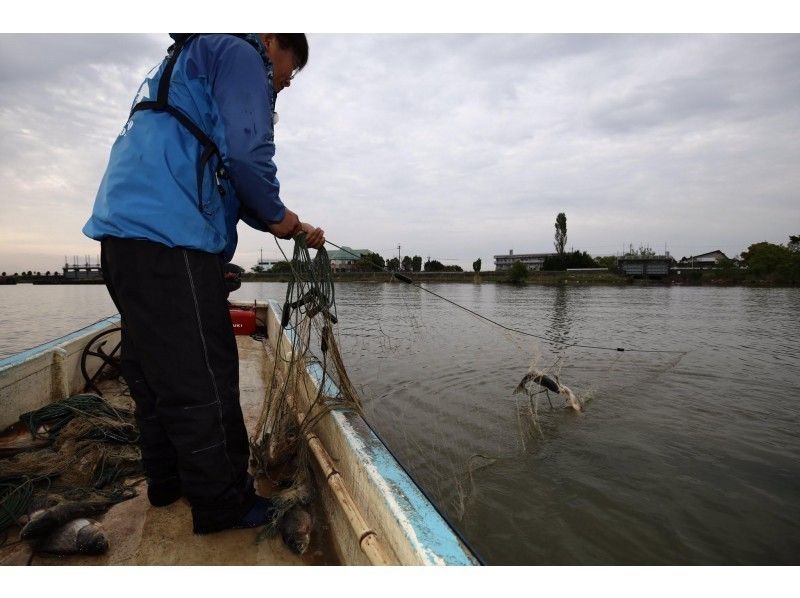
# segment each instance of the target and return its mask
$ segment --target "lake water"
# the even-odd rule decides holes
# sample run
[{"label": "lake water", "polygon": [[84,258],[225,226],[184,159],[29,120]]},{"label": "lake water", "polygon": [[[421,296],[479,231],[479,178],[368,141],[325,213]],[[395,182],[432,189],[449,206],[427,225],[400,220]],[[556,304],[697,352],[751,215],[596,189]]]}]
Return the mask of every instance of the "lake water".
[{"label": "lake water", "polygon": [[[426,287],[502,323],[544,337],[543,341],[503,331],[417,289],[403,284],[337,284],[341,345],[350,375],[365,399],[365,414],[393,451],[486,561],[492,564],[800,564],[800,290],[692,287],[513,287],[501,285],[431,284]],[[116,311],[102,286],[16,286],[0,287],[0,357],[61,335]],[[511,393],[534,359],[588,401],[582,415],[563,409],[563,398],[539,396],[536,414],[528,397]],[[283,299],[284,284],[245,283],[233,299]],[[676,353],[638,353],[562,347],[573,344],[680,351]]]}]

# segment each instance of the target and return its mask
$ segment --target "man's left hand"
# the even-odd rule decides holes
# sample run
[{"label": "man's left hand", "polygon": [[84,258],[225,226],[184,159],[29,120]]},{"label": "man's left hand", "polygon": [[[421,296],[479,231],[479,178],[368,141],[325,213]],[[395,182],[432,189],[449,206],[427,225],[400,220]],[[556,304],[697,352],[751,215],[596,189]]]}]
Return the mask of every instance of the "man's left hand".
[{"label": "man's left hand", "polygon": [[319,249],[325,244],[324,230],[307,223],[301,222],[300,228],[302,232],[306,233],[306,240],[308,247],[315,249]]}]

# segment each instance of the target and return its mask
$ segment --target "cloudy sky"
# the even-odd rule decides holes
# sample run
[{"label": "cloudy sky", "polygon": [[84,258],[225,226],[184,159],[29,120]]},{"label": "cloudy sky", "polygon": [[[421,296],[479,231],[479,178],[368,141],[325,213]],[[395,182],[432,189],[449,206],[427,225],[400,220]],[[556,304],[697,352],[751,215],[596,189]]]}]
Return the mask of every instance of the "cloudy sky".
[{"label": "cloudy sky", "polygon": [[[598,255],[618,253],[628,244],[666,248],[678,258],[719,248],[733,257],[756,241],[785,242],[800,230],[800,35],[431,35],[311,34],[309,66],[279,95],[276,160],[285,203],[308,221],[323,227],[332,242],[394,255],[420,255],[468,267],[479,256],[488,270],[496,253],[551,252],[556,213],[567,213],[569,246]],[[113,141],[123,125],[138,85],[170,43],[167,35],[50,35],[2,34],[0,42],[0,270],[54,270],[66,256],[98,255],[100,245],[81,235]],[[234,262],[252,267],[262,247],[266,258],[279,255],[272,238],[240,224],[240,243]]]}]

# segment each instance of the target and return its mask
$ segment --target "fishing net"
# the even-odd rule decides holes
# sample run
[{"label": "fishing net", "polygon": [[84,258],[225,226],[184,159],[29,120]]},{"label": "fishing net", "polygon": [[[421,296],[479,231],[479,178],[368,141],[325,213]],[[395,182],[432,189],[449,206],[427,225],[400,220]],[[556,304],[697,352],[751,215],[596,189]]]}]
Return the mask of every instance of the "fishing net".
[{"label": "fishing net", "polygon": [[[311,460],[306,439],[325,415],[334,410],[351,409],[361,413],[361,400],[347,373],[338,344],[335,294],[329,257],[324,248],[319,249],[312,260],[303,234],[295,239],[293,255],[289,261],[292,277],[287,287],[281,317],[281,326],[274,346],[264,343],[274,360],[266,395],[251,441],[251,455],[257,472],[276,483],[280,489],[273,497],[277,510],[276,522],[296,504],[308,505],[312,501]],[[303,370],[307,368],[316,369],[320,375],[318,385],[311,385]],[[275,533],[275,525],[265,528],[265,534]]]},{"label": "fishing net", "polygon": [[[31,450],[18,449],[17,454],[0,460],[0,531],[18,523],[21,516],[59,496],[104,506],[103,510],[136,494],[130,487],[131,478],[142,477],[141,455],[137,445],[138,432],[132,411],[115,405],[96,395],[81,393],[20,416],[20,423],[27,428],[31,439]],[[41,449],[39,441],[45,441],[47,446]]]},{"label": "fishing net", "polygon": [[[373,284],[347,285],[347,293],[339,292],[338,311],[342,320],[338,349],[349,365],[348,379],[356,394],[370,398],[362,404],[362,413],[415,480],[450,519],[469,525],[470,514],[487,496],[479,496],[483,481],[491,480],[498,495],[499,479],[508,470],[524,476],[521,463],[550,451],[591,422],[603,426],[592,411],[596,402],[620,396],[635,394],[638,387],[654,384],[678,364],[685,351],[639,350],[609,344],[618,337],[623,344],[641,344],[640,324],[612,331],[602,324],[607,304],[589,304],[590,289],[536,286],[523,289],[501,284],[460,284],[443,287],[427,282],[419,284],[404,275],[386,272],[401,284]],[[599,312],[588,322],[581,320],[593,310]]]}]

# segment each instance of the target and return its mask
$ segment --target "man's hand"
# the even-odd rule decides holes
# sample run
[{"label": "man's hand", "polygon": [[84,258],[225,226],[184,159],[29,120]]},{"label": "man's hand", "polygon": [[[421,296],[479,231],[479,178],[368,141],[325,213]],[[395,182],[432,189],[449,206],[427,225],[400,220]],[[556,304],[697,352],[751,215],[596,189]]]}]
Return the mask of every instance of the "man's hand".
[{"label": "man's hand", "polygon": [[307,223],[300,223],[300,232],[306,233],[306,241],[308,246],[314,249],[319,249],[325,244],[324,230]]},{"label": "man's hand", "polygon": [[286,209],[284,218],[278,223],[269,225],[270,232],[277,237],[283,239],[292,239],[297,233],[301,232],[301,224],[297,215],[289,209]]}]

